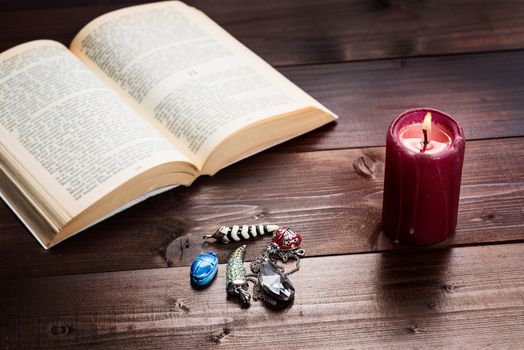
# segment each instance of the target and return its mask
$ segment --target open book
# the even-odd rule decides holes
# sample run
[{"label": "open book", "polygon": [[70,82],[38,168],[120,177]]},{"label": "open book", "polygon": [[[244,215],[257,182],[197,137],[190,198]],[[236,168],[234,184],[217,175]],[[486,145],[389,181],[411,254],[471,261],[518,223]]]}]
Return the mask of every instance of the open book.
[{"label": "open book", "polygon": [[199,174],[211,175],[228,165],[257,152],[335,120],[336,116],[280,74],[198,10],[175,0],[131,7],[106,14],[92,21],[77,34],[69,48],[50,40],[33,41],[14,47],[0,55],[0,191],[2,197],[44,247],[48,248],[126,207],[159,192],[177,185],[189,185]]}]

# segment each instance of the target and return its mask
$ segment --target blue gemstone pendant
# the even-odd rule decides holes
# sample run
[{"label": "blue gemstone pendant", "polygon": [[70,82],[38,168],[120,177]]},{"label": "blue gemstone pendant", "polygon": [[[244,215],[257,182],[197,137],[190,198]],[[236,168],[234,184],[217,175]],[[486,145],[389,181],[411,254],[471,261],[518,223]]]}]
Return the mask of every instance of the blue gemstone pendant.
[{"label": "blue gemstone pendant", "polygon": [[211,282],[217,274],[218,268],[218,259],[215,252],[211,251],[210,252],[199,254],[192,263],[191,267],[190,272],[191,283],[199,287],[205,286]]}]

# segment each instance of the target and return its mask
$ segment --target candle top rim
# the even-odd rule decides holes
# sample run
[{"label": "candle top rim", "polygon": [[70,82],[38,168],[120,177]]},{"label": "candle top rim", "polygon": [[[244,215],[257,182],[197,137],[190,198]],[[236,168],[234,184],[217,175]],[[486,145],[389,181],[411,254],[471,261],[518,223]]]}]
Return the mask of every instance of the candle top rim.
[{"label": "candle top rim", "polygon": [[[439,110],[431,108],[417,108],[404,111],[393,120],[388,130],[389,135],[395,140],[397,144],[401,144],[400,135],[400,131],[406,126],[417,123],[422,123],[425,115],[428,111],[433,115],[432,123],[439,125],[449,131],[451,140],[450,146],[441,152],[431,155],[440,157],[450,152],[453,152],[457,143],[465,141],[463,130],[459,123],[453,118],[447,114]],[[414,153],[424,156],[424,153]]]}]

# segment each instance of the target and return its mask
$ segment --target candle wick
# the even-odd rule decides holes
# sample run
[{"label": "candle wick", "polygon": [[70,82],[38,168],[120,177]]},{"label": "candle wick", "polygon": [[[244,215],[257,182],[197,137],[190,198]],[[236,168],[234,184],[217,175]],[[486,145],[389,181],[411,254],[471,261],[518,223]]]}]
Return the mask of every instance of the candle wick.
[{"label": "candle wick", "polygon": [[424,139],[423,140],[423,147],[422,152],[425,152],[428,144],[429,143],[428,140],[428,134],[426,129],[422,129]]},{"label": "candle wick", "polygon": [[427,131],[426,129],[422,129],[424,138],[424,141],[423,142],[425,146],[428,144],[428,136]]}]

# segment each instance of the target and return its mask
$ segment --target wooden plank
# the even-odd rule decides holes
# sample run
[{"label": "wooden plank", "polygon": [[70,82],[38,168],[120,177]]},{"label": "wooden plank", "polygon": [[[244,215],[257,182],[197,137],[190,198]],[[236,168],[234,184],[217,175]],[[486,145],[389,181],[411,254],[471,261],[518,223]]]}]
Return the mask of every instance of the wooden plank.
[{"label": "wooden plank", "polygon": [[393,119],[404,110],[423,106],[437,108],[450,114],[460,122],[468,140],[488,138],[524,136],[524,98],[524,71],[521,66],[524,61],[524,51],[515,52],[366,62],[281,68],[282,73],[341,117],[337,125],[332,124],[285,144],[281,149],[296,151],[356,147],[384,146],[386,130]]},{"label": "wooden plank", "polygon": [[[344,0],[317,1],[313,0],[268,0],[260,2],[246,2],[241,0],[205,1],[199,0],[187,2],[201,9],[249,47],[273,65],[288,65],[398,57],[501,50],[511,50],[524,48],[524,5],[522,1],[495,2],[487,0],[475,0],[427,2]],[[23,42],[44,37],[68,43],[79,29],[90,20],[109,11],[143,2],[131,0],[83,0],[72,3],[66,0],[40,1],[30,0],[3,4],[0,14],[0,51]]]},{"label": "wooden plank", "polygon": [[[187,266],[198,253],[211,248],[217,251],[220,261],[225,262],[234,245],[204,244],[201,235],[214,232],[220,225],[273,223],[287,224],[299,231],[304,237],[303,245],[309,256],[356,253],[397,248],[381,232],[380,222],[382,203],[384,148],[369,148],[316,152],[292,153],[264,153],[232,166],[211,178],[201,178],[189,188],[179,188],[151,199],[110,219],[48,251],[44,251],[3,203],[0,210],[0,277],[37,276],[172,266]],[[445,244],[453,246],[490,242],[524,240],[524,148],[524,138],[467,142],[462,186],[457,235]],[[356,173],[353,162],[364,155],[375,163],[376,169],[372,176]],[[269,237],[251,242],[247,259],[252,259],[268,243]]]},{"label": "wooden plank", "polygon": [[231,349],[274,349],[279,343],[290,349],[315,348],[522,348],[524,344],[524,285],[523,244],[505,245],[315,258],[304,258],[301,270],[290,277],[297,290],[294,305],[282,311],[271,311],[259,303],[253,303],[249,309],[243,309],[233,300],[227,300],[224,288],[224,265],[220,266],[217,279],[207,290],[197,291],[190,288],[187,268],[176,268],[5,281],[0,289],[0,335],[5,348],[23,348],[156,349],[194,349],[221,345]]}]

